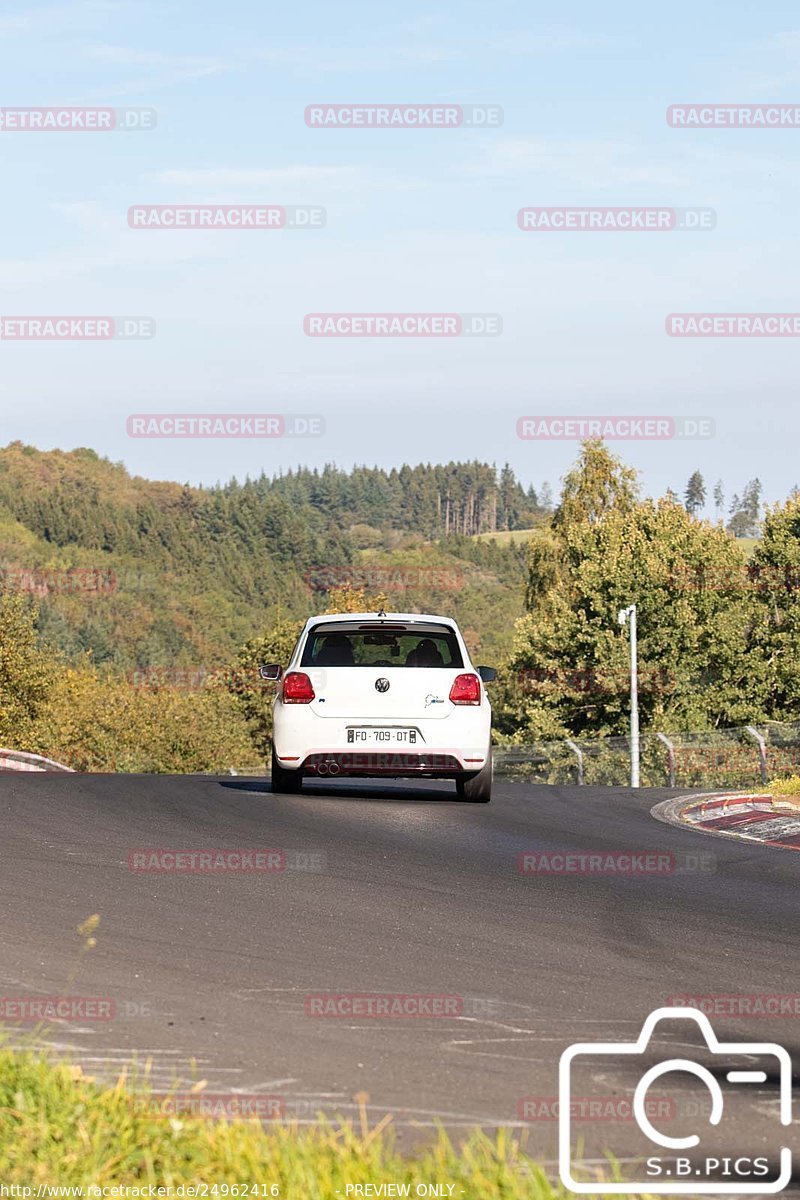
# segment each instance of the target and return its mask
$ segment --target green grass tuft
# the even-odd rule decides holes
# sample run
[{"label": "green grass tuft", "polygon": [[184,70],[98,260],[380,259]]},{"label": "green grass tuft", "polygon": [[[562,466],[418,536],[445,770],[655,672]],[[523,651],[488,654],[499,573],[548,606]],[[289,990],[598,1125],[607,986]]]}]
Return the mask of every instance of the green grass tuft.
[{"label": "green grass tuft", "polygon": [[778,797],[783,797],[800,798],[800,776],[795,775],[787,778],[773,781],[767,786],[767,792],[772,795]]},{"label": "green grass tuft", "polygon": [[569,1193],[551,1184],[541,1169],[521,1152],[518,1139],[506,1130],[491,1138],[478,1130],[457,1150],[442,1131],[435,1142],[412,1158],[403,1157],[396,1151],[391,1131],[382,1125],[369,1130],[364,1107],[357,1128],[346,1122],[335,1125],[325,1121],[304,1129],[280,1124],[264,1128],[256,1121],[212,1121],[197,1117],[153,1117],[134,1102],[134,1095],[122,1078],[116,1086],[102,1086],[87,1078],[78,1067],[53,1062],[32,1052],[0,1050],[0,1181],[35,1187],[39,1184],[66,1186],[152,1185],[176,1187],[181,1184],[239,1185],[239,1192],[219,1190],[218,1195],[245,1195],[244,1186],[264,1185],[246,1194],[269,1196],[272,1185],[282,1200],[345,1200],[348,1184],[410,1184],[411,1196],[418,1182],[454,1184],[452,1196],[478,1200],[565,1200]]}]

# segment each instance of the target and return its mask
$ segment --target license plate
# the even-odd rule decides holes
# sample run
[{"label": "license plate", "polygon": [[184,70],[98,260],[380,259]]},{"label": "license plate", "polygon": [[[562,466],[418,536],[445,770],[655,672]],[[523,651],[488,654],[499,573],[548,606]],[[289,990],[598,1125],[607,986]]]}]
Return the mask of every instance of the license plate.
[{"label": "license plate", "polygon": [[412,728],[382,727],[369,727],[347,727],[347,742],[352,745],[373,746],[387,746],[400,745],[405,746],[421,744],[423,740],[418,730]]}]

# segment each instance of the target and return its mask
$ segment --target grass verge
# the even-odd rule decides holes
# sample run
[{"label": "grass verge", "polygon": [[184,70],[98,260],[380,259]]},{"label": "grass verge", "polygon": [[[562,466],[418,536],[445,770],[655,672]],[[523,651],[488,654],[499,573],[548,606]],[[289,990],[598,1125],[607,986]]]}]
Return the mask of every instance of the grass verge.
[{"label": "grass verge", "polygon": [[800,809],[800,776],[794,776],[784,779],[772,781],[766,789],[768,794],[783,801],[789,806]]},{"label": "grass verge", "polygon": [[66,1186],[156,1185],[176,1188],[181,1184],[220,1185],[219,1195],[279,1196],[283,1200],[333,1200],[380,1191],[354,1191],[352,1185],[408,1184],[411,1197],[418,1183],[454,1184],[450,1195],[475,1200],[563,1200],[572,1194],[550,1184],[542,1170],[522,1152],[517,1139],[501,1131],[493,1139],[477,1131],[457,1150],[442,1132],[435,1143],[412,1158],[401,1157],[394,1147],[391,1131],[381,1124],[370,1131],[363,1107],[359,1126],[323,1123],[302,1130],[287,1124],[264,1128],[256,1121],[211,1121],[198,1116],[154,1117],[121,1079],[115,1087],[100,1086],[75,1067],[24,1051],[0,1050],[0,1182],[36,1188],[39,1184]]}]

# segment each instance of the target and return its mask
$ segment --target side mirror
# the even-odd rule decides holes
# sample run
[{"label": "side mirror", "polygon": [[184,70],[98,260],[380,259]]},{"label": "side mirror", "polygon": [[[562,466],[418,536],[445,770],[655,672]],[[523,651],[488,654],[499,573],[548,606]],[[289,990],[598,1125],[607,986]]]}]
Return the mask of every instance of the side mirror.
[{"label": "side mirror", "polygon": [[497,678],[497,672],[495,668],[484,666],[478,666],[477,671],[478,675],[485,684],[493,681]]},{"label": "side mirror", "polygon": [[262,679],[272,681],[279,681],[283,675],[283,670],[280,664],[264,664],[259,667],[259,674]]}]

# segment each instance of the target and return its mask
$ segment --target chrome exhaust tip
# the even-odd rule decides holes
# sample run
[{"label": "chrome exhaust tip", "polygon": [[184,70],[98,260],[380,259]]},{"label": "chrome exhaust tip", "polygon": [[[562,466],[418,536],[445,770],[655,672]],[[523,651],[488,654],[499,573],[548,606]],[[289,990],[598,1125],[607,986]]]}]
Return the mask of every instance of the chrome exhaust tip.
[{"label": "chrome exhaust tip", "polygon": [[327,775],[329,769],[328,764],[323,762],[317,765],[317,775]]},{"label": "chrome exhaust tip", "polygon": [[340,772],[340,767],[337,762],[333,762],[329,765],[328,772],[331,776],[337,776]]}]

